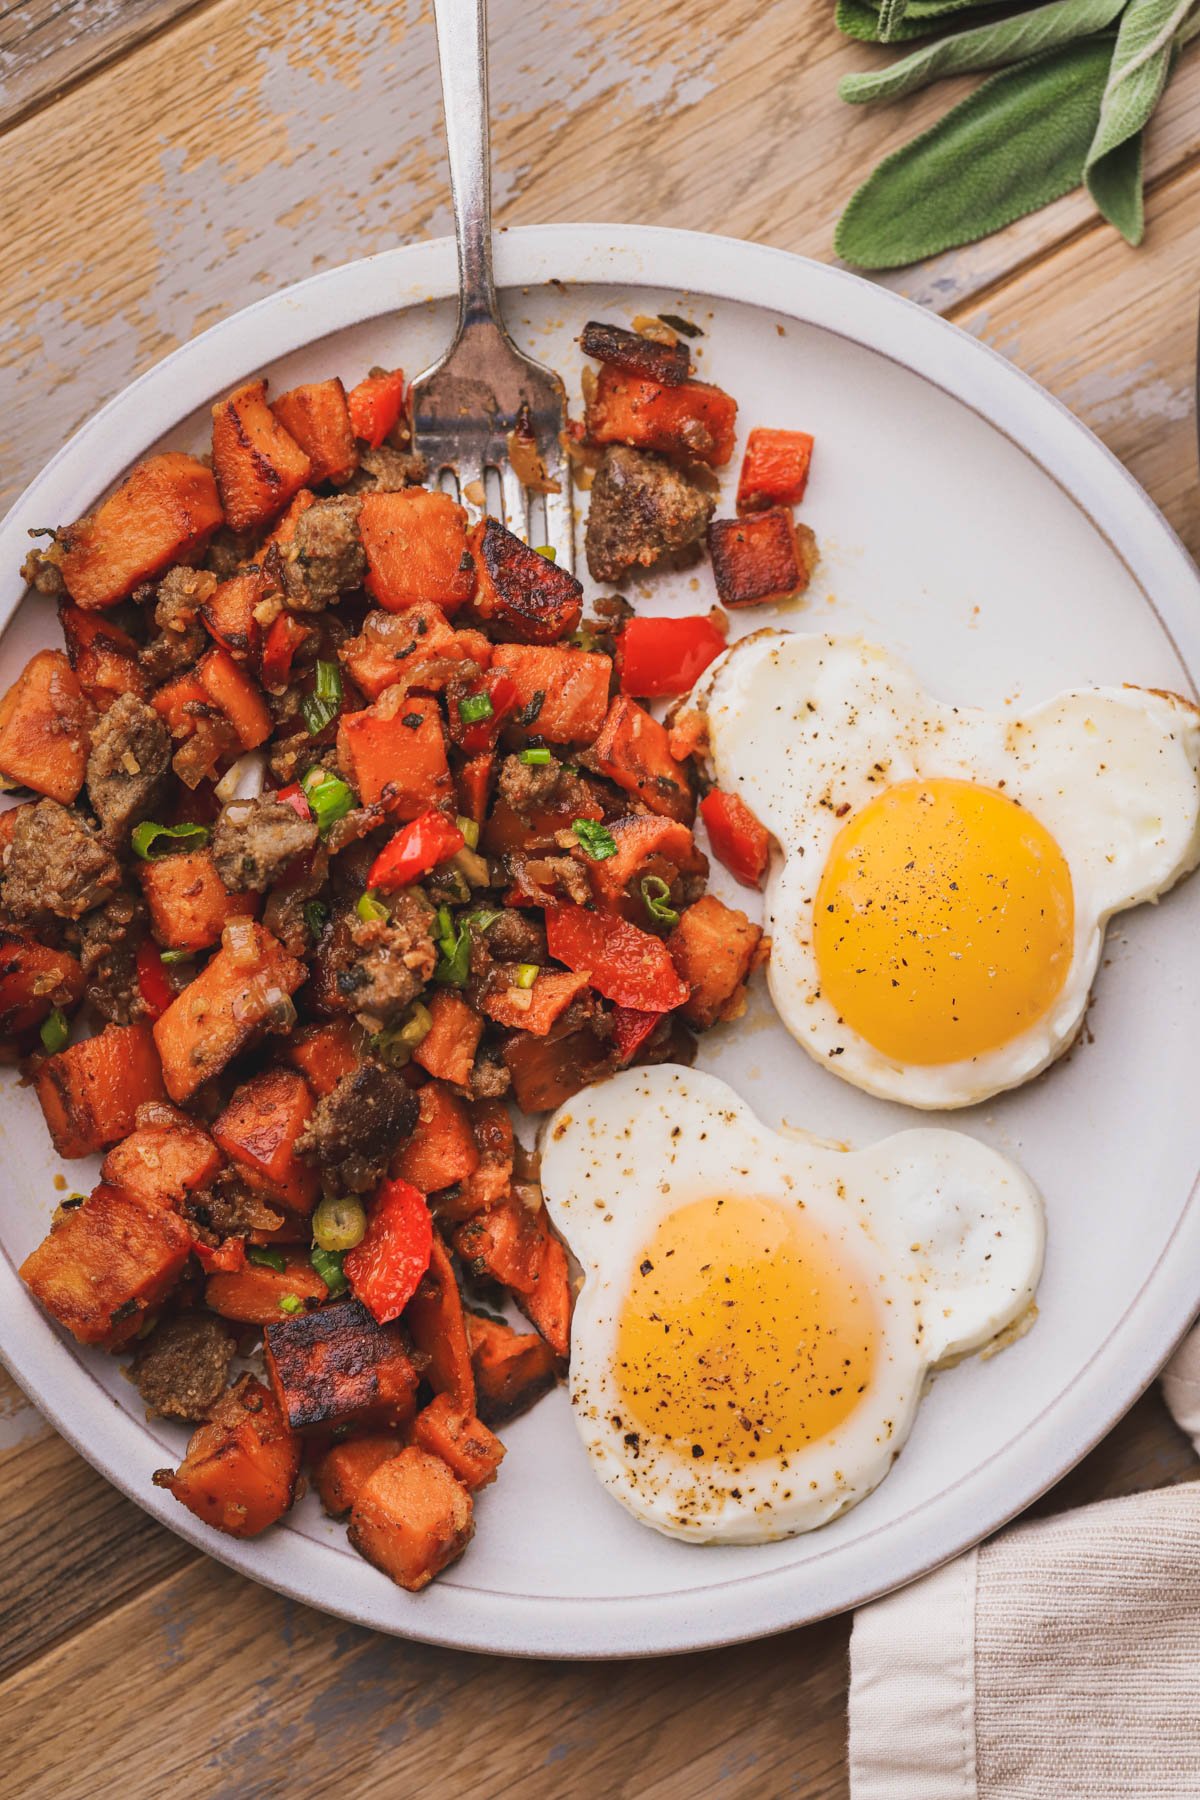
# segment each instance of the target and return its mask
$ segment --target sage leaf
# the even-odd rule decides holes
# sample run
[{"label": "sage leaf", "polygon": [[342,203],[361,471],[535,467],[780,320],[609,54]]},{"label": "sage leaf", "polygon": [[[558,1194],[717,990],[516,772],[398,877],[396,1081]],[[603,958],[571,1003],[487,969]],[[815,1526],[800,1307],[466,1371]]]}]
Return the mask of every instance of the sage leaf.
[{"label": "sage leaf", "polygon": [[998,22],[981,25],[941,39],[882,70],[850,75],[839,83],[838,95],[852,105],[894,100],[921,89],[933,80],[970,71],[1003,66],[1041,53],[1108,27],[1121,12],[1127,0],[1055,0]]},{"label": "sage leaf", "polygon": [[879,41],[886,43],[893,41],[898,34],[908,8],[909,0],[879,0]]},{"label": "sage leaf", "polygon": [[1101,212],[1132,245],[1140,242],[1144,231],[1140,136],[1159,101],[1169,73],[1177,35],[1186,22],[1196,0],[1129,0],[1120,22],[1096,132],[1085,163],[1085,185]]},{"label": "sage leaf", "polygon": [[855,193],[840,220],[834,237],[834,249],[848,264],[869,269],[899,267],[976,240],[1053,201],[1079,184],[1095,132],[1112,57],[1111,39],[1087,37],[992,76],[927,131],[885,159]]},{"label": "sage leaf", "polygon": [[[999,4],[981,4],[979,0],[943,0],[936,5],[930,0],[920,7],[919,0],[910,0],[909,8],[902,22],[893,29],[890,42],[928,37],[944,29],[949,15],[966,11],[983,20],[995,17],[1000,9]],[[866,0],[838,0],[834,23],[844,35],[863,42],[881,42],[879,8]]]}]

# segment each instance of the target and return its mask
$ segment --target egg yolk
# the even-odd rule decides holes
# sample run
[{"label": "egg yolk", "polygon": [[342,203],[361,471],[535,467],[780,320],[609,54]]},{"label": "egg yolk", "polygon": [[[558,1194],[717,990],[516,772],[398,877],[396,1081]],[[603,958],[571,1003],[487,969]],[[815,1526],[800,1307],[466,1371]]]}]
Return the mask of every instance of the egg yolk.
[{"label": "egg yolk", "polygon": [[890,1058],[920,1066],[955,1062],[1003,1047],[1046,1014],[1063,988],[1071,963],[1074,925],[1073,889],[1069,869],[1054,838],[1029,812],[997,790],[949,778],[890,787],[847,821],[834,842],[816,895],[813,944],[823,994],[851,1030]]},{"label": "egg yolk", "polygon": [[674,1441],[685,1456],[735,1470],[782,1456],[829,1434],[851,1414],[870,1381],[876,1354],[876,1309],[865,1283],[847,1264],[836,1244],[797,1213],[753,1198],[717,1197],[692,1202],[663,1219],[635,1267],[618,1326],[617,1379],[631,1451],[640,1433]]}]

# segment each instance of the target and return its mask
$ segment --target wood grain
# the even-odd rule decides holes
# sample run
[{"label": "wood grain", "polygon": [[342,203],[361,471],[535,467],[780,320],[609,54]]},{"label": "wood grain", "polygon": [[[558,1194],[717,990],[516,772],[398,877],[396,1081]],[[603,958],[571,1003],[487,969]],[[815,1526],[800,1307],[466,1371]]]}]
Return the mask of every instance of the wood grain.
[{"label": "wood grain", "polygon": [[201,4],[204,0],[25,0],[25,4],[7,5],[0,13],[0,127],[15,122],[83,77],[129,51],[154,32]]}]

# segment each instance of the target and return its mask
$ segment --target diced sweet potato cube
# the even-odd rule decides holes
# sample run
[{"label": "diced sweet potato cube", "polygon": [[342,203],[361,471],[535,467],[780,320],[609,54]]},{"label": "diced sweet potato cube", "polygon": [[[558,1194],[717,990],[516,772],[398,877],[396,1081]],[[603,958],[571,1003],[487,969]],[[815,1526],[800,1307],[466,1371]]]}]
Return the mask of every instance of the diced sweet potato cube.
[{"label": "diced sweet potato cube", "polygon": [[398,1432],[367,1432],[334,1444],[320,1456],[313,1469],[313,1482],[326,1512],[334,1518],[344,1516],[353,1507],[365,1482],[382,1464],[398,1455],[404,1446]]},{"label": "diced sweet potato cube", "polygon": [[478,1166],[479,1154],[464,1103],[450,1088],[435,1080],[425,1084],[418,1092],[419,1115],[416,1129],[394,1158],[392,1173],[401,1177],[426,1195],[470,1178]]},{"label": "diced sweet potato cube", "polygon": [[666,728],[628,696],[618,695],[613,701],[594,747],[596,765],[602,773],[639,799],[653,811],[690,825],[695,809],[695,801],[687,769],[671,755]]},{"label": "diced sweet potato cube", "polygon": [[539,1038],[525,1032],[514,1032],[505,1042],[503,1056],[512,1080],[513,1096],[521,1110],[528,1113],[550,1110],[561,1104],[612,1067],[606,1047],[589,1027],[557,1038]]},{"label": "diced sweet potato cube", "polygon": [[101,1169],[102,1179],[145,1203],[178,1210],[187,1196],[211,1183],[221,1167],[222,1157],[206,1131],[184,1114],[162,1101],[139,1107],[135,1129],[108,1152]]},{"label": "diced sweet potato cube", "polygon": [[439,691],[449,678],[449,670],[440,665],[466,659],[490,661],[491,648],[486,639],[474,631],[457,631],[450,625],[443,610],[432,602],[419,602],[399,613],[376,611],[368,614],[359,635],[341,646],[338,654],[357,686],[371,700],[377,699],[387,688],[399,682],[416,683],[424,690]]},{"label": "diced sweet potato cube", "polygon": [[264,540],[256,553],[259,562],[272,546],[284,547],[293,541],[300,518],[316,501],[318,497],[310,488],[302,487],[294,496],[276,525]]},{"label": "diced sweet potato cube", "polygon": [[611,821],[608,828],[617,846],[616,854],[590,865],[589,873],[597,905],[605,910],[627,912],[630,922],[644,926],[647,922],[646,906],[636,884],[649,873],[671,882],[673,873],[695,874],[707,872],[707,863],[695,845],[691,829],[669,817],[633,814]]},{"label": "diced sweet potato cube", "polygon": [[312,1091],[320,1098],[332,1092],[342,1077],[353,1072],[363,1058],[358,1046],[353,1025],[348,1019],[337,1019],[321,1025],[306,1028],[288,1040],[285,1052],[288,1061],[304,1075]]},{"label": "diced sweet potato cube", "polygon": [[520,709],[507,723],[520,725],[550,744],[592,743],[604,722],[612,673],[612,658],[577,648],[503,644],[495,649],[491,671],[507,676],[517,689]]},{"label": "diced sweet potato cube", "polygon": [[762,932],[746,915],[708,894],[684,911],[667,944],[681,977],[691,985],[690,997],[680,1011],[690,1023],[702,1029],[739,1016],[744,1007],[745,982],[758,963]]},{"label": "diced sweet potato cube", "polygon": [[209,1274],[205,1290],[206,1305],[215,1313],[234,1321],[265,1326],[289,1314],[280,1302],[293,1297],[303,1303],[319,1304],[328,1298],[328,1287],[312,1267],[307,1249],[283,1248],[280,1242],[284,1263],[282,1271],[250,1260],[238,1270]]},{"label": "diced sweet potato cube", "polygon": [[812,567],[801,557],[796,528],[789,509],[775,507],[744,518],[712,520],[708,528],[708,544],[719,598],[725,606],[736,607],[763,604],[789,598],[806,589]]},{"label": "diced sweet potato cube", "polygon": [[82,789],[87,761],[91,710],[67,657],[60,651],[46,650],[36,653],[0,701],[0,777],[68,805]]},{"label": "diced sweet potato cube", "polygon": [[133,1129],[137,1108],[145,1102],[164,1099],[163,1075],[149,1024],[141,1022],[128,1026],[110,1025],[96,1036],[71,1045],[40,1063],[35,1076],[35,1087],[55,1149],[65,1160],[86,1156],[121,1140]]},{"label": "diced sweet potato cube", "polygon": [[749,433],[739,478],[736,503],[738,514],[762,511],[774,506],[792,507],[803,500],[814,446],[813,436],[802,431],[756,428]]},{"label": "diced sweet potato cube", "polygon": [[475,1202],[474,1210],[479,1210],[507,1196],[512,1181],[515,1145],[512,1121],[506,1106],[501,1100],[492,1099],[474,1102],[471,1110],[473,1128],[480,1159],[479,1165],[470,1181],[470,1190]]},{"label": "diced sweet potato cube", "polygon": [[369,493],[363,497],[358,528],[369,568],[363,585],[387,611],[400,611],[425,600],[451,614],[473,596],[476,569],[467,548],[465,510],[445,492],[414,487],[388,493]]},{"label": "diced sweet potato cube", "polygon": [[194,673],[207,698],[230,723],[243,749],[253,749],[267,740],[273,728],[271,716],[263,695],[256,682],[234,663],[228,652],[215,646],[198,663]]},{"label": "diced sweet potato cube", "polygon": [[412,1430],[412,1442],[419,1448],[439,1457],[471,1493],[495,1481],[506,1448],[475,1415],[457,1406],[450,1394],[442,1393],[418,1414]]},{"label": "diced sweet potato cube", "polygon": [[412,1056],[413,1060],[434,1077],[463,1088],[468,1086],[477,1048],[483,1029],[483,1021],[460,996],[443,989],[434,993],[427,1003],[433,1025]]},{"label": "diced sweet potato cube", "polygon": [[400,1586],[410,1591],[419,1591],[464,1551],[474,1531],[471,1497],[442,1460],[412,1446],[378,1468],[363,1485],[351,1514],[348,1537],[355,1549]]},{"label": "diced sweet potato cube", "polygon": [[585,422],[588,435],[595,444],[619,442],[664,453],[692,457],[719,468],[728,462],[734,450],[737,402],[716,386],[695,380],[668,387],[605,363],[600,370],[593,399],[587,405]]},{"label": "diced sweet potato cube", "polygon": [[553,1351],[539,1333],[519,1333],[504,1322],[468,1312],[467,1325],[476,1387],[478,1415],[487,1424],[498,1424],[523,1411],[556,1382],[556,1363]]},{"label": "diced sweet potato cube", "polygon": [[454,795],[446,754],[445,736],[437,703],[431,697],[407,694],[401,687],[386,693],[369,708],[342,716],[338,729],[337,744],[339,758],[364,806],[383,800],[391,813],[400,820],[412,820],[428,810],[436,809]]},{"label": "diced sweet potato cube", "polygon": [[245,385],[213,407],[212,451],[213,469],[228,525],[237,532],[268,524],[310,480],[312,466],[305,452],[278,421],[267,402],[267,383],[261,379]]},{"label": "diced sweet potato cube", "polygon": [[474,1384],[462,1302],[451,1260],[439,1235],[434,1231],[429,1267],[403,1315],[414,1345],[424,1360],[424,1374],[435,1392],[450,1394],[457,1406],[473,1412],[475,1404]]},{"label": "diced sweet potato cube", "polygon": [[72,1010],[83,997],[84,978],[79,963],[67,952],[44,946],[26,931],[0,928],[0,1039],[13,1041],[33,1031],[45,1020],[53,1006]]},{"label": "diced sweet potato cube", "polygon": [[59,609],[59,618],[69,659],[84,696],[97,710],[104,711],[124,692],[144,698],[148,685],[138,662],[138,647],[133,638],[104,615],[61,602]]},{"label": "diced sweet potato cube", "polygon": [[294,1501],[301,1457],[300,1441],[286,1426],[268,1389],[247,1374],[218,1403],[209,1422],[194,1432],[178,1471],[160,1470],[154,1474],[155,1484],[164,1488],[204,1522],[234,1537],[255,1537],[285,1514]]},{"label": "diced sweet potato cube", "polygon": [[529,644],[550,644],[576,630],[582,613],[582,585],[569,573],[520,540],[495,518],[485,518],[472,531],[469,542],[478,575],[473,612],[504,636]]},{"label": "diced sweet potato cube", "polygon": [[152,579],[173,563],[197,561],[223,516],[212,472],[196,458],[179,452],[165,452],[140,463],[97,511],[60,532],[61,571],[68,592],[77,605],[86,609],[103,609],[128,596],[139,583]]},{"label": "diced sweet potato cube", "polygon": [[491,784],[496,762],[494,753],[489,752],[471,757],[460,768],[456,777],[457,804],[459,813],[481,826],[487,815]]},{"label": "diced sweet potato cube", "polygon": [[[522,988],[514,984],[487,992],[481,1002],[483,1011],[497,1023],[507,1028],[527,1031],[536,1036],[546,1036],[580,992],[588,986],[588,975],[564,971],[542,970],[531,987]],[[508,972],[515,977],[516,965],[508,965]],[[506,965],[497,965],[496,974],[500,974]]]},{"label": "diced sweet potato cube", "polygon": [[561,1242],[552,1234],[544,1207],[533,1213],[518,1199],[510,1197],[459,1227],[454,1240],[456,1249],[476,1277],[496,1280],[506,1287],[558,1357],[568,1354],[571,1307],[567,1259]]},{"label": "diced sweet potato cube", "polygon": [[581,334],[580,345],[586,355],[663,386],[678,386],[687,381],[691,371],[691,356],[686,340],[660,341],[609,323],[589,321]]},{"label": "diced sweet potato cube", "polygon": [[213,1126],[213,1139],[220,1149],[270,1198],[294,1212],[308,1215],[315,1205],[320,1186],[318,1172],[295,1154],[295,1145],[314,1111],[313,1097],[303,1076],[295,1070],[278,1068],[263,1071],[238,1087]]},{"label": "diced sweet potato cube", "polygon": [[278,585],[269,573],[256,566],[251,566],[221,582],[199,608],[200,617],[213,638],[239,662],[244,663],[257,656],[262,644],[262,628],[255,614],[267,598],[278,593]]},{"label": "diced sweet potato cube", "polygon": [[339,485],[349,480],[358,467],[359,458],[343,383],[336,377],[316,383],[300,385],[282,394],[272,403],[271,412],[308,457],[311,470],[309,480],[315,484],[327,481]]},{"label": "diced sweet potato cube", "polygon": [[398,1324],[379,1324],[358,1300],[349,1299],[308,1312],[278,1316],[264,1328],[264,1348],[267,1373],[281,1414],[293,1430],[325,1428],[357,1420],[368,1420],[391,1426],[405,1425],[414,1414],[418,1375],[408,1351],[406,1336]]},{"label": "diced sweet potato cube", "polygon": [[261,898],[255,893],[231,893],[222,883],[209,849],[178,853],[139,863],[137,870],[150,915],[152,933],[161,948],[177,950],[204,950],[216,944],[230,919],[254,916]]},{"label": "diced sweet potato cube", "polygon": [[39,1303],[80,1342],[113,1350],[137,1335],[146,1314],[160,1305],[175,1284],[191,1248],[192,1235],[185,1223],[168,1209],[148,1204],[116,1187],[101,1184],[84,1204],[65,1214],[61,1222],[21,1265],[20,1276]]},{"label": "diced sweet potato cube", "polygon": [[275,937],[255,923],[240,920],[225,928],[221,948],[153,1026],[168,1094],[178,1103],[184,1102],[265,1029],[289,1029],[295,1015],[289,999],[307,975],[306,966],[285,953]]}]

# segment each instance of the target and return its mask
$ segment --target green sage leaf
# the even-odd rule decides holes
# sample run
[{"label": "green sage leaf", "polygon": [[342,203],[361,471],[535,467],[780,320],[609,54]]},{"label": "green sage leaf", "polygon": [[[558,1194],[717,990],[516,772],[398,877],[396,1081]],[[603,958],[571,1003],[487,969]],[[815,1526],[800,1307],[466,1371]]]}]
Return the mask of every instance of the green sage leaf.
[{"label": "green sage leaf", "polygon": [[899,267],[976,240],[1053,201],[1079,184],[1099,115],[1112,52],[1110,40],[1089,37],[992,76],[930,129],[884,160],[851,199],[838,224],[833,247],[848,264],[869,269]]},{"label": "green sage leaf", "polygon": [[909,5],[909,0],[879,0],[879,41],[886,43],[893,41],[899,32]]},{"label": "green sage leaf", "polygon": [[[903,19],[892,24],[889,42],[928,37],[944,29],[952,16],[961,13],[973,14],[972,22],[981,22],[995,17],[1001,9],[1002,0],[910,0]],[[878,0],[838,0],[835,16],[836,27],[845,35],[863,42],[882,42]]]},{"label": "green sage leaf", "polygon": [[1084,178],[1089,192],[1104,217],[1132,244],[1139,244],[1144,232],[1142,184],[1141,133],[1156,108],[1168,78],[1177,38],[1196,0],[1129,0],[1120,22],[1096,131],[1086,159]]},{"label": "green sage leaf", "polygon": [[839,97],[852,104],[894,100],[922,88],[936,79],[971,71],[1002,66],[1031,57],[1106,28],[1121,12],[1127,0],[1055,0],[1001,21],[981,25],[941,39],[882,70],[846,76],[838,86]]}]

